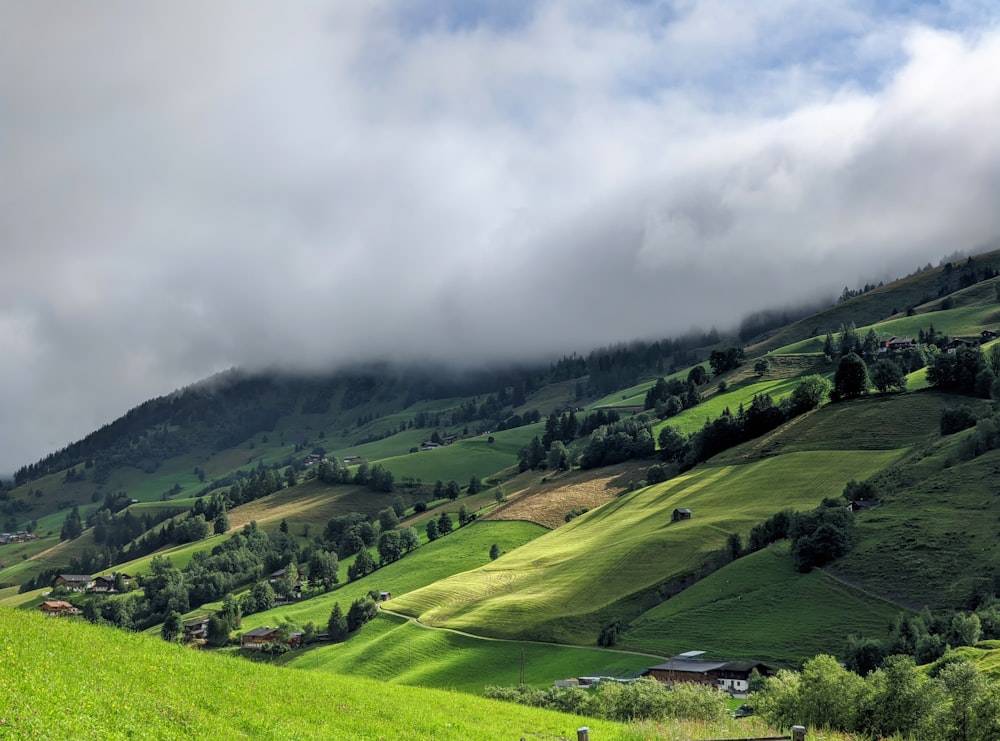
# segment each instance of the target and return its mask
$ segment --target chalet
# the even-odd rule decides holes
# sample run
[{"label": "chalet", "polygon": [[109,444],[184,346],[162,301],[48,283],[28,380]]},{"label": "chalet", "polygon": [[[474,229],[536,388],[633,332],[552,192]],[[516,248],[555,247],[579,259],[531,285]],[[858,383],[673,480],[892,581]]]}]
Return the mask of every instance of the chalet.
[{"label": "chalet", "polygon": [[260,650],[265,644],[278,642],[279,638],[279,630],[275,627],[264,626],[246,632],[241,635],[240,644],[241,648],[253,650]]},{"label": "chalet", "polygon": [[207,638],[209,620],[209,616],[201,616],[183,622],[183,638],[185,641],[202,640]]},{"label": "chalet", "polygon": [[59,574],[54,582],[54,586],[67,588],[73,591],[86,591],[94,586],[94,577],[89,575]]},{"label": "chalet", "polygon": [[440,444],[429,441],[423,441],[420,446],[420,451],[423,452],[436,449],[442,446]]},{"label": "chalet", "polygon": [[59,600],[48,600],[41,603],[40,610],[42,614],[51,617],[68,616],[72,616],[80,614],[80,610],[68,602]]},{"label": "chalet", "polygon": [[701,659],[702,651],[690,651],[671,658],[668,662],[648,668],[642,675],[652,677],[669,686],[679,682],[693,683],[714,687],[719,690],[728,692],[735,696],[745,696],[749,689],[749,677],[755,669],[764,677],[770,672],[770,668],[763,664],[746,661],[725,661]]},{"label": "chalet", "polygon": [[[301,578],[297,578],[292,587],[292,594],[284,595],[279,595],[279,599],[283,597],[287,598],[280,603],[286,604],[290,601],[301,599],[301,595],[303,583]],[[269,579],[269,583],[273,586],[286,577],[287,571],[285,567],[271,573]]]},{"label": "chalet", "polygon": [[88,592],[101,593],[114,593],[117,591],[115,584],[120,576],[122,584],[125,592],[131,587],[132,577],[122,572],[113,572],[110,574],[97,576],[93,577],[93,583],[87,589]]},{"label": "chalet", "polygon": [[354,455],[344,457],[343,462],[348,465],[358,463],[360,463],[362,460],[361,456]]},{"label": "chalet", "polygon": [[645,410],[645,406],[640,404],[638,405],[607,405],[596,407],[594,411],[615,412],[621,414],[636,414]]},{"label": "chalet", "polygon": [[959,349],[970,347],[975,347],[977,343],[974,341],[970,341],[958,338],[957,338],[950,341],[945,347],[946,352],[950,354],[954,353]]},{"label": "chalet", "polygon": [[94,577],[92,586],[87,590],[98,593],[111,593],[115,592],[114,584],[116,578],[112,575],[101,575]]},{"label": "chalet", "polygon": [[910,348],[915,347],[916,342],[913,338],[907,337],[899,338],[894,336],[887,340],[880,342],[880,352],[894,352],[904,350]]},{"label": "chalet", "polygon": [[387,601],[391,599],[391,592],[387,591],[380,591],[378,594],[378,601]]},{"label": "chalet", "polygon": [[326,460],[324,456],[317,454],[311,454],[303,458],[301,462],[304,467],[309,467],[314,465],[322,461],[322,460]]},{"label": "chalet", "polygon": [[683,520],[688,520],[692,518],[692,513],[690,509],[686,508],[677,508],[673,510],[672,517],[672,522],[677,522]]},{"label": "chalet", "polygon": [[302,641],[302,632],[293,632],[286,641],[282,641],[279,629],[275,627],[264,626],[246,632],[241,635],[240,642],[241,648],[252,650],[260,650],[267,644],[283,642],[292,647],[298,647]]},{"label": "chalet", "polygon": [[1000,335],[997,331],[989,329],[981,331],[981,340],[986,341],[998,338]]}]

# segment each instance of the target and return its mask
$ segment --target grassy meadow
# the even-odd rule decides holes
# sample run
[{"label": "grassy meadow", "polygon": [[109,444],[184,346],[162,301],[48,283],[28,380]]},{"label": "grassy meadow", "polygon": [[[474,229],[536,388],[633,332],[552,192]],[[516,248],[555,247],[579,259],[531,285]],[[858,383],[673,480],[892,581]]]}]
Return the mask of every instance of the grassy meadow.
[{"label": "grassy meadow", "polygon": [[[274,625],[281,619],[289,619],[300,625],[310,622],[325,626],[335,602],[339,602],[345,614],[351,603],[373,591],[389,591],[394,595],[389,607],[401,596],[457,573],[490,563],[489,552],[494,542],[504,550],[514,550],[547,532],[545,528],[533,523],[512,521],[477,521],[430,543],[426,543],[398,561],[388,565],[355,582],[343,583],[331,592],[296,604],[283,606],[245,617],[242,631],[265,625]],[[341,564],[341,579],[346,579],[346,566]]]},{"label": "grassy meadow", "polygon": [[516,464],[518,451],[535,436],[539,436],[545,431],[542,422],[513,429],[493,433],[494,442],[489,444],[487,435],[459,440],[449,445],[428,451],[384,459],[379,462],[392,472],[397,480],[408,476],[426,483],[432,483],[439,479],[446,482],[452,479],[464,487],[473,475],[484,478]]},{"label": "grassy meadow", "polygon": [[710,657],[757,660],[776,664],[798,663],[819,653],[832,653],[842,656],[849,634],[878,635],[903,608],[848,585],[817,569],[807,574],[797,573],[792,562],[789,544],[785,541],[740,558],[642,615],[632,623],[620,641],[622,647],[639,646],[672,656],[690,650],[706,650]]},{"label": "grassy meadow", "polygon": [[[480,695],[486,685],[516,685],[520,682],[521,658],[524,657],[524,679],[527,684],[541,688],[549,687],[557,679],[582,676],[632,676],[661,661],[660,657],[604,649],[482,638],[446,630],[427,628],[405,618],[383,612],[342,644],[317,646],[285,655],[277,662],[294,668],[368,677],[386,682],[456,690]],[[384,609],[391,610],[391,600]]]},{"label": "grassy meadow", "polygon": [[[620,600],[697,570],[707,556],[722,548],[729,533],[747,534],[750,528],[783,508],[809,509],[827,496],[838,496],[849,479],[864,479],[898,457],[898,451],[799,452],[742,466],[703,467],[663,483],[621,497],[488,564],[394,599],[392,608],[428,624],[472,631],[488,636],[592,644],[609,609]],[[690,520],[672,524],[670,515],[675,507],[690,507],[695,516]]]},{"label": "grassy meadow", "polygon": [[0,608],[0,737],[62,739],[171,739],[194,738],[264,739],[498,739],[524,737],[553,740],[574,737],[578,726],[588,725],[595,740],[657,738],[639,728],[497,702],[471,696],[310,671],[289,672],[279,667],[259,665],[167,644],[157,638]]},{"label": "grassy meadow", "polygon": [[927,477],[907,488],[905,497],[892,497],[875,508],[856,517],[859,541],[852,551],[836,564],[836,570],[847,574],[870,590],[893,597],[933,605],[969,601],[977,587],[992,584],[994,565],[1000,561],[1000,551],[996,473],[1000,466],[1000,451],[994,450],[967,462],[953,460],[954,444],[938,453],[914,464],[904,474]]}]

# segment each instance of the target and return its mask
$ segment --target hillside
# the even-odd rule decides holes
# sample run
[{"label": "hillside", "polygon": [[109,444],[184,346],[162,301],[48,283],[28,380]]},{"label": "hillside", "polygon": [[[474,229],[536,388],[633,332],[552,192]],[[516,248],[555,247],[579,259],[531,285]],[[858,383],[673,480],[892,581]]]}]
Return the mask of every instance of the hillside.
[{"label": "hillside", "polygon": [[[944,611],[976,607],[1000,585],[1000,555],[995,542],[997,450],[968,451],[972,434],[993,441],[987,419],[975,429],[941,435],[942,413],[963,405],[982,418],[993,414],[990,400],[932,385],[933,374],[918,365],[895,393],[870,393],[784,415],[805,377],[835,378],[839,361],[824,356],[824,332],[854,323],[857,340],[933,335],[941,347],[924,344],[923,364],[949,357],[945,340],[1000,328],[995,270],[1000,252],[960,266],[924,270],[895,283],[874,288],[748,344],[734,364],[735,339],[711,335],[679,342],[632,343],[538,366],[466,374],[379,367],[308,378],[230,374],[142,405],[84,440],[22,469],[0,502],[9,530],[33,529],[36,539],[0,546],[0,576],[5,602],[35,610],[55,574],[120,572],[175,583],[111,597],[69,596],[116,625],[155,633],[171,609],[189,618],[221,609],[224,594],[245,601],[268,574],[291,563],[306,572],[318,552],[338,556],[337,584],[321,589],[309,582],[302,602],[246,610],[239,631],[281,623],[325,625],[335,602],[344,609],[371,592],[391,591],[387,610],[344,644],[309,648],[274,660],[291,668],[480,693],[486,683],[514,683],[520,651],[529,655],[527,683],[543,688],[557,678],[594,672],[627,675],[674,653],[699,648],[717,656],[795,665],[819,651],[843,655],[850,635],[881,636],[889,623],[926,607]],[[877,506],[853,514],[849,548],[821,569],[801,574],[787,539],[751,553],[732,549],[780,511],[805,514],[840,497],[849,483],[868,481],[877,493]],[[748,438],[733,437],[707,457],[663,458],[654,444],[668,427],[690,446],[714,419],[742,420],[760,406],[775,423]],[[585,463],[593,440],[627,440],[629,429],[646,435],[642,455]],[[387,531],[412,537],[407,549],[383,560],[378,540]],[[625,655],[593,649],[610,627]],[[226,554],[241,565],[227,573],[205,573]],[[372,557],[368,574],[347,575],[366,554]],[[664,385],[685,399],[647,399]],[[461,515],[471,523],[441,537],[436,525],[457,526]],[[671,521],[676,509],[691,509],[691,520]],[[17,587],[40,586],[16,598]]]},{"label": "hillside", "polygon": [[[527,708],[468,696],[457,698],[453,693],[386,684],[371,680],[300,671],[290,683],[288,671],[167,645],[158,639],[62,620],[53,620],[0,608],[0,662],[0,734],[10,738],[89,739],[128,738],[353,739],[418,738],[507,740],[513,735],[542,739],[570,738],[581,723],[580,717]],[[589,719],[585,722],[600,739],[639,739],[645,734],[622,724]]]}]

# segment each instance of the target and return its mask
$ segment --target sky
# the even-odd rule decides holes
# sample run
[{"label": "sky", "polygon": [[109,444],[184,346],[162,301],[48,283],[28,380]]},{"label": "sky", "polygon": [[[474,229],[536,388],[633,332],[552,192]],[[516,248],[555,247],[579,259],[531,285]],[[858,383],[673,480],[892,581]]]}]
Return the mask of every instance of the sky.
[{"label": "sky", "polygon": [[232,366],[316,371],[370,359],[446,361],[464,365],[551,357],[621,341],[733,326],[750,311],[837,296],[844,288],[904,275],[947,254],[980,252],[1000,236],[1000,12],[996,3],[821,0],[559,0],[511,3],[506,0],[289,2],[13,0],[0,5],[0,473],[9,472],[93,431],[137,404]]}]

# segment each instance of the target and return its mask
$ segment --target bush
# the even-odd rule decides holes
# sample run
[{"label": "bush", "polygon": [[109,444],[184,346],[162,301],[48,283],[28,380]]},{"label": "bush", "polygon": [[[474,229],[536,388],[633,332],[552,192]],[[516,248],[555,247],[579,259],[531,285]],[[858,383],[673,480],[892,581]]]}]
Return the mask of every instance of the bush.
[{"label": "bush", "polygon": [[376,604],[370,597],[366,596],[353,602],[348,612],[347,619],[348,628],[350,632],[354,632],[376,616],[378,608]]},{"label": "bush", "polygon": [[653,485],[667,480],[667,475],[663,467],[657,464],[653,464],[647,471],[646,480],[647,485]]},{"label": "bush", "polygon": [[940,421],[940,432],[942,436],[953,434],[958,432],[975,426],[977,419],[976,415],[969,406],[964,404],[957,407],[949,407],[944,409],[941,414]]}]

